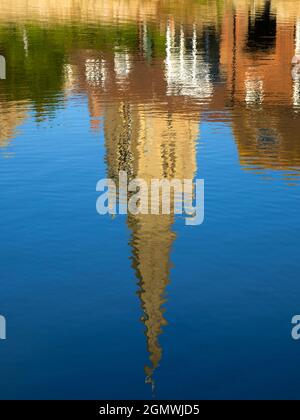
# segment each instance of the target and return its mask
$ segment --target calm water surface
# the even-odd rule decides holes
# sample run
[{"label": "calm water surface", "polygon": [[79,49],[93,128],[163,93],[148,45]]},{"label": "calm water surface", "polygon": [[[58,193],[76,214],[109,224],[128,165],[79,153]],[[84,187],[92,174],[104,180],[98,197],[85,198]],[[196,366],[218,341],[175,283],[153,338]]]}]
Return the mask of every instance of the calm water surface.
[{"label": "calm water surface", "polygon": [[[300,312],[299,252],[300,238],[300,119],[300,68],[291,65],[292,56],[300,52],[300,2],[296,0],[210,0],[200,1],[76,0],[0,0],[0,54],[6,58],[7,78],[0,81],[0,198],[1,260],[0,313],[7,318],[7,341],[0,341],[0,398],[79,398],[83,399],[178,398],[299,398],[300,368],[297,364],[300,344],[291,339],[291,317]],[[180,216],[99,216],[95,209],[97,180],[106,177],[115,178],[120,170],[126,170],[131,176],[145,178],[204,178],[206,183],[206,217],[203,226],[188,227]]]}]

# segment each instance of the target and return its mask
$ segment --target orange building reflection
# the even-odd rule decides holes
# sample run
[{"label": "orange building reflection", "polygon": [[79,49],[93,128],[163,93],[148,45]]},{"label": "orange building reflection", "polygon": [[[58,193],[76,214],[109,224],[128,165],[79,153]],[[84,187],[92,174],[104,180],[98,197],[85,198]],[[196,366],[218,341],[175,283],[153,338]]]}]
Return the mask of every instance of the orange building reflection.
[{"label": "orange building reflection", "polygon": [[226,76],[226,85],[227,95],[232,107],[232,126],[239,153],[241,164],[249,169],[254,168],[298,171],[300,167],[300,148],[298,130],[299,125],[300,95],[299,83],[300,75],[297,68],[291,66],[292,57],[300,50],[300,22],[297,18],[296,6],[299,11],[298,2],[289,2],[290,10],[296,12],[287,18],[287,11],[283,6],[283,2],[275,1],[248,2],[236,1],[235,8],[228,7],[222,26],[222,39],[220,53],[220,59],[222,70]]}]

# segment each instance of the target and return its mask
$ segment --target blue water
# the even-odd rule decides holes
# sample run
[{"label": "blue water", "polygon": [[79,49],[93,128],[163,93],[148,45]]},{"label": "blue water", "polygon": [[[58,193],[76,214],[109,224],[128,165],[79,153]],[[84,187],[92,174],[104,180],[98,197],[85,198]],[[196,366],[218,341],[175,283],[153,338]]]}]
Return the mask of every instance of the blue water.
[{"label": "blue water", "polygon": [[[31,117],[22,128],[22,135],[16,137],[9,149],[15,157],[1,160],[1,311],[6,315],[8,340],[1,342],[1,398],[150,398],[153,392],[144,382],[143,367],[147,359],[136,281],[129,262],[129,233],[124,217],[118,216],[115,220],[97,215],[95,208],[97,180],[104,177],[103,132],[98,136],[89,131],[85,100],[78,104],[74,99],[65,109],[59,111],[50,126],[44,122],[37,127]],[[289,398],[298,396],[299,370],[295,362],[299,351],[298,344],[291,339],[291,317],[299,310],[299,187],[290,188],[280,179],[274,184],[241,169],[230,127],[223,123],[217,124],[203,122],[197,156],[199,173],[206,181],[206,219],[203,226],[187,228],[180,218],[173,226],[177,236],[171,255],[173,265],[166,303],[168,325],[161,337],[164,360],[156,373],[156,398]]]},{"label": "blue water", "polygon": [[105,115],[99,117],[99,131],[92,131],[88,95],[76,92],[66,100],[59,98],[59,105],[51,116],[38,121],[32,106],[7,145],[0,149],[0,200],[1,262],[0,313],[7,319],[7,339],[0,342],[0,399],[11,399],[280,399],[299,398],[300,369],[297,365],[300,343],[291,338],[291,318],[300,311],[299,296],[300,185],[297,176],[292,184],[285,175],[299,171],[295,160],[291,165],[249,170],[242,165],[230,118],[209,119],[203,113],[198,119],[199,132],[195,144],[197,170],[195,176],[205,180],[205,223],[200,226],[186,226],[182,217],[176,217],[170,228],[170,237],[160,245],[163,254],[167,242],[170,270],[163,286],[164,303],[156,308],[166,320],[157,337],[162,354],[153,370],[152,386],[146,382],[145,366],[149,366],[151,355],[146,343],[152,332],[147,332],[137,273],[133,266],[133,232],[125,216],[99,216],[96,211],[96,183],[107,176],[107,152],[104,126],[110,122]]}]

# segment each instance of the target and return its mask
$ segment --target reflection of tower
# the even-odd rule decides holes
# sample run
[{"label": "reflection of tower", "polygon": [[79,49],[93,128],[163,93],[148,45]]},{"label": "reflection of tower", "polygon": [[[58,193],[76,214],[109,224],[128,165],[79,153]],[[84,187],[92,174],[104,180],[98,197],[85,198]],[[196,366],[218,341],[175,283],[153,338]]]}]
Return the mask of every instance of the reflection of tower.
[{"label": "reflection of tower", "polygon": [[163,333],[163,328],[167,323],[164,314],[165,310],[163,306],[166,301],[166,288],[169,283],[170,271],[170,251],[176,236],[171,230],[171,226],[173,222],[173,216],[165,216],[145,215],[143,216],[129,216],[128,225],[132,232],[131,247],[132,245],[132,265],[135,270],[138,279],[139,291],[139,295],[143,312],[142,321],[145,326],[145,333],[147,341],[147,347],[149,354],[150,364],[145,367],[146,381],[154,386],[154,381],[153,376],[155,371],[159,366],[162,356],[162,350],[159,340],[159,336]]},{"label": "reflection of tower", "polygon": [[[180,179],[194,179],[196,171],[196,142],[199,131],[199,106],[190,106],[190,101],[195,104],[198,99],[211,94],[212,83],[209,74],[205,73],[209,66],[201,56],[203,49],[201,36],[194,26],[192,46],[188,32],[186,39],[182,28],[179,56],[171,52],[170,72],[174,61],[175,71],[179,59],[183,67],[181,84],[187,84],[186,91],[169,90],[164,78],[165,62],[156,56],[156,66],[149,66],[145,60],[137,60],[132,51],[115,47],[112,53],[92,53],[88,51],[81,51],[76,58],[76,64],[79,68],[80,89],[88,93],[90,114],[92,118],[103,118],[108,176],[118,183],[119,171],[126,171],[129,179],[140,178],[149,184],[152,179]],[[159,342],[159,337],[166,323],[163,307],[166,301],[166,288],[170,280],[170,251],[176,236],[173,231],[174,215],[128,215],[128,225],[132,233],[131,245],[133,266],[138,279],[139,291],[150,361],[145,368],[147,382],[154,384],[153,377],[162,357],[162,349]],[[150,35],[146,23],[142,28],[140,57],[149,57],[149,50],[147,40]],[[191,86],[198,88],[197,96],[187,101],[183,96],[192,94]],[[207,79],[207,90],[203,89],[201,82]],[[190,75],[188,66],[191,60],[194,64]]]},{"label": "reflection of tower", "polygon": [[[143,320],[146,330],[147,343],[151,364],[145,368],[147,381],[153,384],[153,375],[155,370],[159,365],[162,355],[162,350],[159,344],[159,337],[166,322],[164,317],[165,289],[169,282],[170,259],[169,255],[172,244],[175,239],[175,235],[172,231],[173,217],[164,215],[157,216],[151,215],[129,218],[129,225],[132,230],[133,264],[139,279],[140,291],[139,293],[144,314]],[[154,178],[159,179],[165,178],[172,179],[193,179],[196,171],[195,154],[195,141],[198,135],[198,122],[185,120],[176,115],[164,113],[155,116],[151,115],[147,107],[139,110],[140,127],[136,149],[135,175],[149,182]]]},{"label": "reflection of tower", "polygon": [[[141,178],[149,183],[153,179],[185,179],[194,179],[196,168],[195,143],[198,135],[198,120],[185,120],[182,116],[164,111],[154,114],[150,106],[142,105],[135,105],[117,101],[104,110],[104,125],[106,141],[108,170],[109,176],[117,180],[119,170],[125,170],[131,178]],[[160,362],[162,355],[162,349],[159,343],[159,338],[166,323],[163,306],[166,301],[166,288],[169,283],[170,269],[170,252],[175,235],[172,231],[172,225],[175,218],[171,215],[128,215],[128,225],[132,233],[131,245],[132,249],[132,264],[135,270],[139,286],[139,295],[143,312],[142,320],[144,324],[148,350],[150,355],[150,363],[145,368],[146,379],[148,383],[154,384],[153,375]]]}]

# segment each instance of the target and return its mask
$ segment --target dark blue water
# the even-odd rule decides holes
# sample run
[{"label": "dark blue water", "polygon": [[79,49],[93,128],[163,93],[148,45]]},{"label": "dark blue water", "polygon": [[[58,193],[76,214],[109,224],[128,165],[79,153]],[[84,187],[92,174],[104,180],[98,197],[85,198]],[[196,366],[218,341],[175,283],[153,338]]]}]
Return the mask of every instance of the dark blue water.
[{"label": "dark blue water", "polygon": [[[121,87],[109,85],[105,90],[95,75],[91,78],[86,70],[90,60],[103,51],[105,71],[109,74],[116,41],[108,41],[106,46],[95,47],[94,25],[75,25],[77,36],[66,35],[71,23],[46,28],[39,21],[28,28],[29,50],[16,64],[11,55],[22,43],[4,23],[1,29],[0,53],[7,53],[10,76],[1,82],[0,204],[1,259],[0,313],[7,319],[7,340],[0,342],[0,399],[49,399],[217,399],[263,398],[278,399],[299,398],[300,370],[297,366],[300,343],[291,339],[291,318],[300,311],[299,256],[300,223],[299,178],[300,159],[298,107],[294,97],[289,99],[275,82],[282,75],[278,69],[270,90],[265,86],[264,99],[245,100],[238,84],[232,94],[230,66],[224,69],[219,61],[221,46],[212,45],[220,51],[208,60],[208,79],[212,87],[194,97],[188,94],[192,78],[182,77],[181,90],[168,93],[160,73],[166,60],[154,49],[148,58],[140,55],[137,40],[131,52],[132,79],[119,81]],[[154,140],[146,146],[162,155],[166,132],[160,129],[168,119],[172,132],[165,154],[178,167],[181,161],[194,162],[194,177],[205,179],[205,223],[200,226],[186,226],[182,217],[142,216],[136,220],[129,216],[99,216],[96,211],[96,183],[121,166],[120,150],[129,148],[140,173],[158,162],[141,155],[145,138]],[[70,89],[57,78],[53,86],[45,79],[37,80],[33,92],[30,74],[16,80],[11,74],[21,70],[14,66],[37,64],[45,60],[41,40],[56,47],[55,56],[63,58],[64,65],[76,63],[75,79]],[[297,27],[295,10],[281,26],[279,6],[270,13],[277,22],[277,37]],[[133,29],[140,22],[126,19],[125,26],[108,28],[109,34],[123,30],[118,39],[139,37]],[[170,15],[187,30],[192,30],[191,23],[177,10],[175,1]],[[248,52],[235,66],[236,79],[242,78],[244,68],[251,69]],[[264,69],[267,60],[275,63],[276,55],[274,51],[256,64]],[[236,18],[238,22],[249,14],[244,4]],[[201,5],[195,19],[202,37]],[[149,93],[143,79],[144,65],[149,73]],[[187,163],[175,173],[189,174],[191,165]],[[208,32],[220,44],[221,34],[210,28]],[[153,138],[143,131],[143,124],[149,124]],[[197,53],[201,58],[207,50],[201,45]],[[157,33],[149,42],[157,46]],[[55,61],[58,75],[63,67]],[[192,130],[194,143],[187,137]],[[285,74],[291,74],[290,63]],[[17,34],[21,23],[16,21]]]}]

